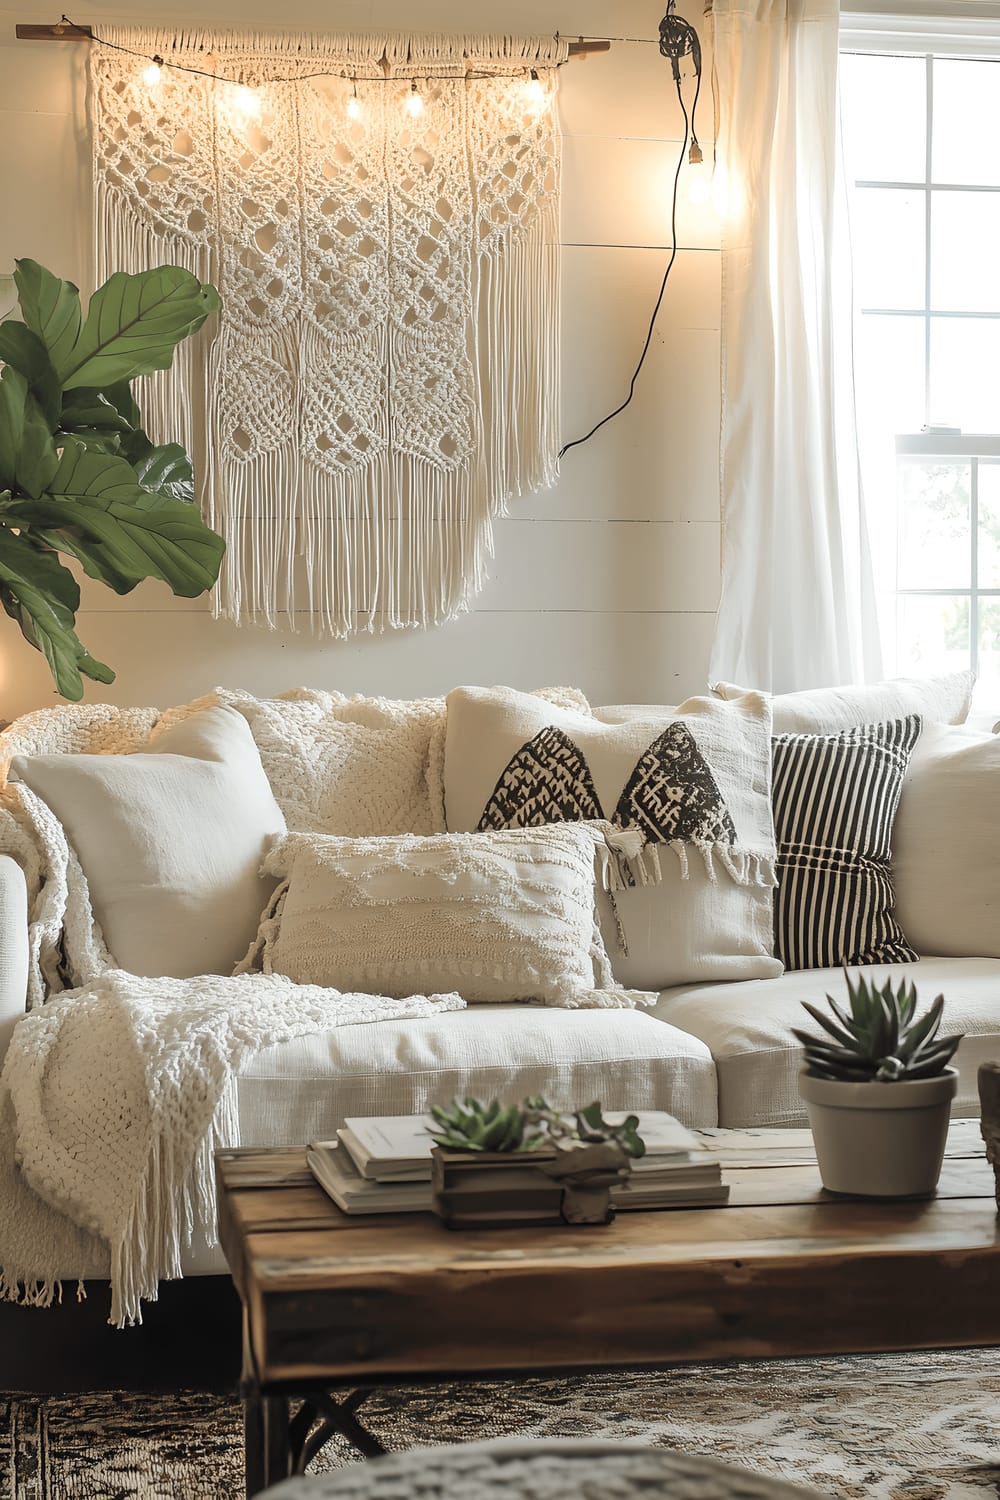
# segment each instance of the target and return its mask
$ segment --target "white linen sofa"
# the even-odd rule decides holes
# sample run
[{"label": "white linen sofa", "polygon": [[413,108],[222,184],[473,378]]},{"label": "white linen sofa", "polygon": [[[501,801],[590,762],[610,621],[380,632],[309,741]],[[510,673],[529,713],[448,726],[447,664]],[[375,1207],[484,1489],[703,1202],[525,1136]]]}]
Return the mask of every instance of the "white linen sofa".
[{"label": "white linen sofa", "polygon": [[[790,1029],[804,1020],[800,1002],[843,992],[843,974],[837,969],[786,972],[775,978],[679,986],[662,992],[654,1009],[563,1010],[521,1005],[477,1005],[427,1018],[344,1026],[258,1051],[242,1071],[238,1086],[238,1124],[242,1145],[285,1144],[330,1137],[347,1116],[418,1112],[459,1095],[522,1097],[539,1092],[563,1108],[599,1099],[606,1108],[665,1109],[692,1127],[802,1125],[806,1117],[796,1089],[801,1050]],[[945,993],[944,1030],[966,1033],[955,1060],[960,1072],[955,1114],[978,1114],[976,1073],[980,1063],[1000,1057],[1000,957],[971,955],[941,957],[928,953],[915,964],[893,966],[893,976],[911,975],[924,1001]],[[12,858],[0,854],[0,1059],[24,1007],[28,968],[26,888],[21,868]],[[222,1269],[220,1255],[200,1250],[186,1259],[187,1273]],[[610,723],[632,710],[607,710]]]}]

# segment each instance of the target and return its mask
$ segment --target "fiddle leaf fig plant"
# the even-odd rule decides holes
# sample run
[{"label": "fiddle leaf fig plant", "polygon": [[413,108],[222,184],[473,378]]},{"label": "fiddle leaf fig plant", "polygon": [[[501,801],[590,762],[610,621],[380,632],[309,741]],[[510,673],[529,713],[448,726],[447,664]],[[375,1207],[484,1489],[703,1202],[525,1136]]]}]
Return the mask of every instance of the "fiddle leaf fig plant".
[{"label": "fiddle leaf fig plant", "polygon": [[44,652],[59,693],[76,701],[83,696],[83,676],[107,684],[115,672],[91,656],[75,633],[80,586],[58,554],[74,559],[86,574],[124,596],[146,577],[162,580],[179,596],[196,597],[217,580],[225,544],[205,523],[196,504],[192,463],[179,444],[154,445],[147,435],[130,384],[135,377],[170,368],[176,346],[222,307],[217,291],[180,267],[166,265],[134,275],[116,273],[94,294],[84,316],[78,289],[30,259],[17,260],[14,280],[23,321],[0,322],[0,602],[31,645]]}]

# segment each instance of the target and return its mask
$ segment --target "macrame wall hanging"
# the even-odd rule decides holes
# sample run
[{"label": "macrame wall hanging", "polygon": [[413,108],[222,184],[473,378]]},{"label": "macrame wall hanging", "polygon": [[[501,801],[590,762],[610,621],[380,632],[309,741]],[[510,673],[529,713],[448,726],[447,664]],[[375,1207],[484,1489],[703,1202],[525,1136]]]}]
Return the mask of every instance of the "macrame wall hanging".
[{"label": "macrame wall hanging", "polygon": [[[150,428],[182,436],[196,456],[206,516],[229,544],[213,607],[217,616],[273,624],[306,611],[314,627],[333,634],[438,623],[461,612],[482,583],[495,519],[510,497],[553,483],[558,451],[559,142],[555,64],[566,58],[566,44],[551,38],[201,35],[104,26],[101,39],[131,52],[92,47],[98,277],[173,262],[218,285],[225,307],[210,347],[191,340],[168,376],[149,380],[144,401]],[[205,72],[165,67],[151,86],[134,51]]]}]

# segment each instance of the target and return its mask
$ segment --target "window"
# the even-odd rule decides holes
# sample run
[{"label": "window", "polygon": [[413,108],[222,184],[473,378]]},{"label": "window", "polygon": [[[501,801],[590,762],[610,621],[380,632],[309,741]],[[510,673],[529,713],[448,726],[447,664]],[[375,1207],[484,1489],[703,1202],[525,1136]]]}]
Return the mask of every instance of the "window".
[{"label": "window", "polygon": [[854,272],[856,382],[861,466],[870,521],[887,667],[898,672],[932,672],[970,665],[979,670],[982,695],[994,704],[1000,694],[1000,58],[945,55],[937,40],[881,38],[881,51],[867,51],[865,35],[845,40],[841,60],[841,97]]}]

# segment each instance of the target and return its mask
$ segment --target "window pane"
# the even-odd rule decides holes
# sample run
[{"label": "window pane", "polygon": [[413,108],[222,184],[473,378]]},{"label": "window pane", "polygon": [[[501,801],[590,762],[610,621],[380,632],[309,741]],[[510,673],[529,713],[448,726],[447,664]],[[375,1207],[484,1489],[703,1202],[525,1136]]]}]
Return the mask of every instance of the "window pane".
[{"label": "window pane", "polygon": [[854,261],[855,294],[858,305],[863,308],[896,308],[923,309],[925,301],[925,192],[908,189],[858,188],[854,200],[851,227]]},{"label": "window pane", "polygon": [[932,139],[932,178],[935,182],[1000,185],[1000,156],[996,145],[1000,127],[1000,62],[936,58],[933,64],[934,109]]},{"label": "window pane", "polygon": [[899,503],[898,584],[899,588],[969,588],[971,581],[970,492],[970,464],[901,460],[899,466]]},{"label": "window pane", "polygon": [[1000,588],[1000,464],[980,461],[978,471],[979,536],[978,541],[978,583],[980,588]]},{"label": "window pane", "polygon": [[987,598],[980,601],[979,654],[977,690],[983,702],[994,709],[1000,698],[1000,600]]},{"label": "window pane", "polygon": [[866,315],[860,318],[855,352],[858,419],[862,443],[866,445],[872,433],[878,432],[890,438],[896,433],[919,432],[925,420],[924,363],[924,320],[922,316],[888,316]]},{"label": "window pane", "polygon": [[849,175],[875,181],[924,182],[925,176],[926,66],[922,58],[864,56],[844,53],[841,57],[841,89],[844,143]]},{"label": "window pane", "polygon": [[1000,240],[1000,192],[949,192],[932,192],[931,277],[931,307],[939,310],[1000,311],[1000,277],[997,273],[997,245]]},{"label": "window pane", "polygon": [[959,596],[904,596],[899,596],[898,671],[918,675],[930,675],[969,668],[971,659],[969,629],[969,598]]},{"label": "window pane", "polygon": [[930,421],[960,427],[966,432],[990,432],[1000,430],[1000,319],[940,318],[931,320],[931,366]]}]

